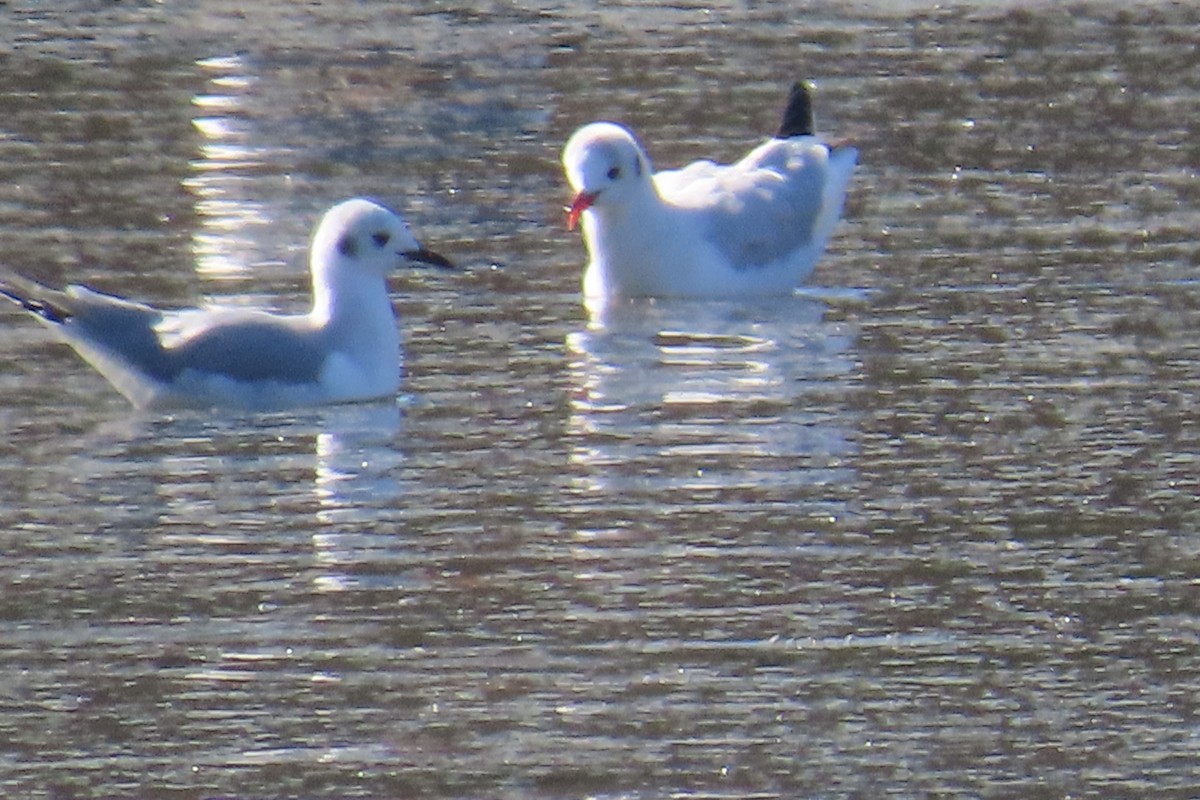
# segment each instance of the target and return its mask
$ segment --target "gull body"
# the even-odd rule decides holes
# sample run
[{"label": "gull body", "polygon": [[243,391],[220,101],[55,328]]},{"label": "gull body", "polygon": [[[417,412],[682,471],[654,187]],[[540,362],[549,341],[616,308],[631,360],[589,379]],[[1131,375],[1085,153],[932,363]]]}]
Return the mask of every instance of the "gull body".
[{"label": "gull body", "polygon": [[679,170],[654,172],[648,157],[630,130],[610,122],[591,123],[575,132],[565,146],[562,159],[566,177],[575,194],[568,212],[568,228],[581,221],[590,260],[584,275],[584,293],[589,299],[637,296],[716,298],[767,296],[788,293],[808,278],[839,220],[858,153],[853,146],[832,146],[815,135],[808,86],[795,84],[778,133],[729,166],[701,160]]},{"label": "gull body", "polygon": [[254,309],[207,307],[179,310],[162,310],[74,284],[59,292],[15,275],[0,278],[0,293],[36,315],[137,407],[226,406],[255,409],[365,400],[395,393],[400,381],[400,336],[385,277],[401,263],[422,263],[449,267],[450,261],[419,244],[400,215],[372,201],[358,198],[342,202],[325,212],[312,237],[309,252],[313,304],[307,313],[289,315]]}]

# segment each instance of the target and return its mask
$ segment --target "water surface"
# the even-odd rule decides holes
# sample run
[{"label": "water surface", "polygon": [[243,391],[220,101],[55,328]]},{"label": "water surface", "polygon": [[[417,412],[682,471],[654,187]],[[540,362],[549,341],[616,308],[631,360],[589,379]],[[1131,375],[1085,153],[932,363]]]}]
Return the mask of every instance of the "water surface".
[{"label": "water surface", "polygon": [[[7,797],[793,798],[798,797],[1192,797],[1197,779],[1200,383],[1196,118],[1200,120],[1200,14],[1185,6],[970,4],[929,10],[915,3],[789,4],[485,4],[99,3],[7,3],[0,39],[0,262],[52,283],[72,280],[174,306],[209,300],[303,308],[305,238],[321,210],[350,195],[372,195],[404,211],[423,240],[470,268],[462,275],[410,273],[393,284],[405,340],[405,387],[398,401],[266,415],[142,415],[17,309],[0,310],[0,513],[0,786]],[[814,78],[819,127],[862,150],[844,221],[806,292],[767,303],[638,302],[592,319],[579,303],[583,243],[564,230],[558,148],[576,126],[603,117],[634,125],[659,166],[738,155],[772,129],[794,78]]]}]

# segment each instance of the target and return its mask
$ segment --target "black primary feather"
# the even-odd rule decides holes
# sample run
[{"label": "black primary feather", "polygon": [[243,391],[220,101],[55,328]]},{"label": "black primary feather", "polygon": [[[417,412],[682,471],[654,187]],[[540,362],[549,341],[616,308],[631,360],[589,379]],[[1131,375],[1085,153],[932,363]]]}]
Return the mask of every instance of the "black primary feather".
[{"label": "black primary feather", "polygon": [[69,310],[55,304],[50,301],[27,296],[18,289],[5,282],[0,282],[0,295],[17,304],[22,308],[51,322],[61,324],[65,322],[71,315]]}]

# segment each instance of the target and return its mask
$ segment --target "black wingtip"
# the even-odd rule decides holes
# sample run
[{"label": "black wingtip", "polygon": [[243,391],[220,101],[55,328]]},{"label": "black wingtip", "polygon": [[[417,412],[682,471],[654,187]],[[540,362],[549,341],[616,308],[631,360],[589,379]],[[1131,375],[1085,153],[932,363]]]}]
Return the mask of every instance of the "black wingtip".
[{"label": "black wingtip", "polygon": [[27,297],[18,290],[4,283],[0,283],[0,295],[16,304],[25,310],[51,322],[60,324],[66,321],[71,315],[67,310],[48,301]]},{"label": "black wingtip", "polygon": [[776,137],[781,139],[799,136],[815,135],[814,118],[810,94],[811,88],[807,82],[797,81],[791,89],[783,116],[782,122]]}]

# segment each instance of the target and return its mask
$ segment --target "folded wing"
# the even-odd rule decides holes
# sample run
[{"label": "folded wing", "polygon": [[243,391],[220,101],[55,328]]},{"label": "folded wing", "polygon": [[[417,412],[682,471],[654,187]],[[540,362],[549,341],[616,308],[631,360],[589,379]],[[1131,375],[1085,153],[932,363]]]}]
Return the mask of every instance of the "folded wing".
[{"label": "folded wing", "polygon": [[811,136],[772,140],[760,145],[740,162],[728,166],[700,161],[681,170],[656,174],[656,186],[663,199],[694,214],[702,235],[711,242],[736,269],[755,269],[788,261],[796,252],[816,242],[823,244],[819,223],[825,205],[830,177],[829,148]]}]

